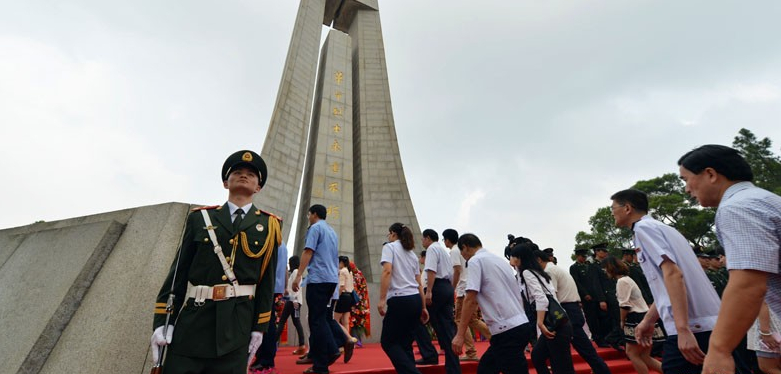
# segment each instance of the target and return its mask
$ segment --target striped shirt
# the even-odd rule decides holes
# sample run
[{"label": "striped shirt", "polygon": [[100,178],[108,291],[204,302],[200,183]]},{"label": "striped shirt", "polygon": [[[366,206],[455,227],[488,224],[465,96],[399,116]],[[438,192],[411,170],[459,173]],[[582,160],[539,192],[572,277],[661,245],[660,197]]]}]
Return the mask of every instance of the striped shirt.
[{"label": "striped shirt", "polygon": [[781,316],[781,197],[763,189],[756,187],[750,182],[739,182],[729,187],[723,195],[715,217],[717,236],[725,250],[728,270],[755,270],[768,273],[766,301],[773,312]]}]

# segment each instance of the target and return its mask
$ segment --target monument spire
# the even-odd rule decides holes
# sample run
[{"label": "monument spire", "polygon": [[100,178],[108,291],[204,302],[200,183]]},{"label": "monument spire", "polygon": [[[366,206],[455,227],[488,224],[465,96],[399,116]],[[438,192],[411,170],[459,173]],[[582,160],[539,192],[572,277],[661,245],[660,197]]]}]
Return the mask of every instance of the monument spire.
[{"label": "monument spire", "polygon": [[[293,33],[277,102],[261,155],[268,161],[270,178],[262,198],[256,205],[279,213],[286,219],[283,234],[288,239],[291,225],[298,224],[295,253],[300,252],[307,224],[304,219],[297,223],[290,222],[302,178],[299,217],[304,217],[309,205],[322,203],[328,210],[327,220],[339,234],[340,252],[354,260],[368,280],[378,280],[380,269],[379,259],[389,226],[396,221],[410,226],[419,238],[420,230],[406,183],[400,156],[393,117],[378,5],[376,0],[302,0]],[[318,67],[317,54],[312,52],[312,41],[319,38],[322,23],[332,27],[322,48]],[[314,77],[318,70],[316,86]]]}]

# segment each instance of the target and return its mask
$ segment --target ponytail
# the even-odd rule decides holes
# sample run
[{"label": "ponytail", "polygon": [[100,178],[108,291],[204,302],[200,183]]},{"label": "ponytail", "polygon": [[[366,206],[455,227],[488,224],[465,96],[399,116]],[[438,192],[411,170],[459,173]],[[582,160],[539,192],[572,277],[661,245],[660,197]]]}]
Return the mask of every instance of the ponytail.
[{"label": "ponytail", "polygon": [[411,229],[407,226],[401,223],[397,222],[390,226],[389,231],[395,233],[398,237],[402,245],[405,250],[410,250],[414,249],[414,240],[413,235]]}]

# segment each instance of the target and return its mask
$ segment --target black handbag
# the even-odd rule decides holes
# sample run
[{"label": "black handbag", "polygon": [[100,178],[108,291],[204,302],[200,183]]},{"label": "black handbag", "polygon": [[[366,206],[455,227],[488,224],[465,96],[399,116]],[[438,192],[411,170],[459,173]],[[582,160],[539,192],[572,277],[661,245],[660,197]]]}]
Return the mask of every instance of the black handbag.
[{"label": "black handbag", "polygon": [[544,291],[548,300],[548,306],[543,323],[549,331],[554,331],[559,327],[569,321],[569,318],[566,312],[562,306],[548,290],[544,285],[541,279],[534,271],[530,271],[538,280]]}]

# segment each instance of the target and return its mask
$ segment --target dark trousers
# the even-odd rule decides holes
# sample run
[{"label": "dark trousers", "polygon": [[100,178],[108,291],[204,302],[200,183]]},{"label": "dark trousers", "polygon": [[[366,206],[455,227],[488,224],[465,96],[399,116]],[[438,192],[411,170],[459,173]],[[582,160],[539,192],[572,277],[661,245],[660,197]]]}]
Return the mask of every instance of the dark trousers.
[{"label": "dark trousers", "polygon": [[615,290],[611,290],[611,294],[606,295],[607,311],[602,311],[600,308],[600,337],[606,342],[610,344],[623,344],[623,334],[620,329],[620,309],[615,294]]},{"label": "dark trousers", "polygon": [[[678,348],[678,335],[669,335],[663,345],[662,369],[664,373],[679,373],[696,374],[702,372],[702,366],[693,364],[686,360]],[[707,354],[708,350],[711,331],[703,331],[705,332],[693,333],[701,350]],[[740,373],[749,372],[744,361],[735,350],[732,354],[736,367],[736,372]]]},{"label": "dark trousers", "polygon": [[383,321],[381,340],[381,346],[393,365],[396,372],[404,374],[409,373],[421,374],[415,365],[412,349],[412,343],[414,331],[420,323],[420,319],[422,308],[422,302],[420,294],[413,294],[415,295],[392,297],[387,300],[387,311]]},{"label": "dark trousers", "polygon": [[297,333],[297,345],[304,345],[305,343],[304,337],[303,328],[300,321],[299,313],[300,309],[296,310],[293,302],[289,300],[286,300],[280,319],[279,323],[277,327],[277,341],[279,340],[283,331],[285,323],[286,323],[288,318],[291,318]]},{"label": "dark trousers", "polygon": [[202,358],[182,356],[173,353],[169,351],[166,356],[165,364],[162,370],[164,374],[247,374],[248,347],[249,341],[247,344],[232,352],[220,357],[214,358]]},{"label": "dark trousers", "polygon": [[526,323],[501,333],[492,335],[489,347],[482,356],[478,364],[477,371],[478,374],[495,374],[499,373],[510,374],[528,374],[528,368],[525,357],[524,350],[526,343],[532,333],[533,325],[530,323]]},{"label": "dark trousers", "polygon": [[583,328],[585,321],[584,315],[580,307],[577,302],[561,303],[569,317],[569,321],[572,326],[572,339],[571,344],[582,358],[588,363],[594,374],[611,374],[610,370],[602,358],[597,353],[593,345],[589,339]]},{"label": "dark trousers", "polygon": [[[272,304],[270,320],[267,331],[264,335],[264,338],[256,353],[256,363],[252,366],[266,368],[275,367],[275,363],[274,361],[277,350],[277,341],[273,338],[277,337],[276,314],[276,307]],[[274,300],[276,300],[276,296],[275,294]]]},{"label": "dark trousers", "polygon": [[436,333],[440,348],[445,351],[445,370],[447,374],[461,374],[461,369],[460,362],[458,356],[452,351],[452,341],[455,335],[456,329],[454,321],[454,290],[450,281],[446,279],[436,279],[433,286],[432,293],[432,303],[428,308],[431,323]]},{"label": "dark trousers", "polygon": [[338,299],[332,299],[327,311],[328,319],[328,325],[331,332],[334,338],[334,343],[337,348],[337,351],[330,353],[334,354],[338,353],[338,347],[342,347],[347,343],[347,339],[339,323],[333,317],[333,312]]},{"label": "dark trousers", "polygon": [[333,320],[332,315],[328,314],[330,300],[336,287],[336,283],[311,283],[306,286],[306,299],[309,313],[308,320],[310,331],[310,357],[313,361],[313,370],[319,372],[324,372],[328,370],[328,363],[330,355],[337,351],[338,349],[334,341],[334,336],[329,326],[329,319]]},{"label": "dark trousers", "polygon": [[415,335],[414,339],[419,349],[422,359],[426,361],[438,361],[438,353],[436,349],[433,345],[431,340],[431,336],[428,330],[424,324],[418,322],[418,326],[415,330]]},{"label": "dark trousers", "polygon": [[561,325],[555,330],[556,334],[552,340],[542,335],[539,336],[531,355],[531,359],[538,374],[549,374],[547,362],[550,358],[551,368],[554,374],[575,374],[571,353],[570,345],[573,333],[572,325],[568,322]]},{"label": "dark trousers", "polygon": [[598,311],[599,309],[598,302],[593,300],[591,301],[582,301],[583,308],[583,312],[590,331],[592,338],[595,342],[598,342],[599,334],[598,330],[599,328],[599,320]]}]

